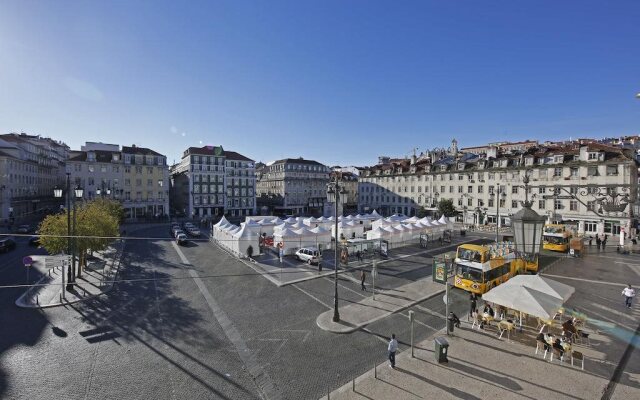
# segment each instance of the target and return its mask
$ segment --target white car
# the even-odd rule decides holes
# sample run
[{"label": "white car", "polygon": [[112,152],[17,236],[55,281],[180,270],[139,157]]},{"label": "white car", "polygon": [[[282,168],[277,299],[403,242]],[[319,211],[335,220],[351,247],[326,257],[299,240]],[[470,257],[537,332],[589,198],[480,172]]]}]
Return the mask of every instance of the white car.
[{"label": "white car", "polygon": [[317,248],[301,248],[296,251],[295,255],[298,260],[307,262],[308,264],[312,264],[320,262],[323,258]]}]

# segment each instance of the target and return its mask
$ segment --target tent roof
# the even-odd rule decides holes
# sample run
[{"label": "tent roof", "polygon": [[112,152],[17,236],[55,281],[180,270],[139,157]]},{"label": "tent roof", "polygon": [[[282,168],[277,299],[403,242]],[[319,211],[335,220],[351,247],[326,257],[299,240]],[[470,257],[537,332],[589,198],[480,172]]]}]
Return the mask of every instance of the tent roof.
[{"label": "tent roof", "polygon": [[560,299],[564,302],[568,300],[575,291],[574,287],[556,281],[539,275],[517,275],[505,283],[505,285],[521,285],[544,293]]},{"label": "tent roof", "polygon": [[214,226],[217,227],[227,224],[229,224],[228,220],[223,216],[222,217]]},{"label": "tent roof", "polygon": [[321,226],[319,226],[308,230],[311,232],[317,234],[329,234],[329,230],[326,229]]},{"label": "tent roof", "polygon": [[382,216],[374,209],[369,216],[374,217],[378,218]]},{"label": "tent roof", "polygon": [[442,215],[440,219],[437,221],[442,224],[446,224],[450,221],[444,216],[446,215]]},{"label": "tent roof", "polygon": [[284,222],[291,223],[295,223],[296,221],[296,219],[292,217],[290,217],[286,219],[285,218]]},{"label": "tent roof", "polygon": [[545,319],[551,319],[562,305],[563,301],[557,298],[536,290],[516,284],[508,285],[503,283],[481,296],[484,301],[494,303],[509,308],[537,317]]},{"label": "tent roof", "polygon": [[281,237],[289,237],[298,236],[297,233],[287,227],[276,233],[276,235],[280,236]]}]

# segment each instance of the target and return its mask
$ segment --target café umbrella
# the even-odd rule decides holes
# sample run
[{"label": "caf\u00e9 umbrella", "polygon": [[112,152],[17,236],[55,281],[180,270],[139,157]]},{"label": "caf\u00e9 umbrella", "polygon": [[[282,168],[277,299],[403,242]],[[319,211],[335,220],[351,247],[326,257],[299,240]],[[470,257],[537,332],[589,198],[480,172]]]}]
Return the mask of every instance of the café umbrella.
[{"label": "caf\u00e9 umbrella", "polygon": [[522,313],[548,320],[554,316],[557,310],[561,308],[563,300],[537,290],[518,284],[509,284],[510,280],[506,283],[498,286],[483,295],[482,299],[486,302],[492,303],[521,312],[520,313],[520,329],[522,326]]}]

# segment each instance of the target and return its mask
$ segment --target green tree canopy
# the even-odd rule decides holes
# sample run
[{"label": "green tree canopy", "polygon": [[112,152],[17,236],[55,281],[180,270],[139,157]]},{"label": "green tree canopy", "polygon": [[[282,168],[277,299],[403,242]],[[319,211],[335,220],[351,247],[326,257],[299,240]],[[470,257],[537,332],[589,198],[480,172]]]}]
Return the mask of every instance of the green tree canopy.
[{"label": "green tree canopy", "polygon": [[[98,251],[106,249],[119,235],[119,224],[121,216],[122,207],[115,201],[100,199],[76,205],[75,230],[75,245],[76,253],[80,259],[80,264],[84,265],[88,251]],[[65,211],[61,213],[47,216],[39,226],[38,232],[41,236],[41,245],[51,254],[58,254],[67,250],[67,216]]]},{"label": "green tree canopy", "polygon": [[450,217],[455,215],[456,214],[456,210],[453,204],[453,200],[451,199],[440,199],[439,203],[438,204],[438,210],[441,215],[445,215],[446,217]]}]

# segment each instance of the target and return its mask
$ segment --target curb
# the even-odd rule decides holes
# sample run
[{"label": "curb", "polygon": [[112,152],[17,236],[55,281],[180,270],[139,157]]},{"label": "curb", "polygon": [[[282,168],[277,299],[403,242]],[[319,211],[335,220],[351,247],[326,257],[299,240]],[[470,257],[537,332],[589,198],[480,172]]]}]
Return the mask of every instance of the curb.
[{"label": "curb", "polygon": [[349,334],[361,329],[372,323],[376,322],[389,316],[402,311],[415,305],[430,299],[443,293],[445,293],[446,289],[443,289],[426,296],[418,299],[400,307],[393,310],[388,313],[371,319],[357,325],[354,325],[348,329],[340,330],[339,331],[323,328],[318,322],[319,318],[324,314],[332,310],[326,311],[319,315],[316,320],[316,324],[321,330],[329,332],[339,334]]}]

